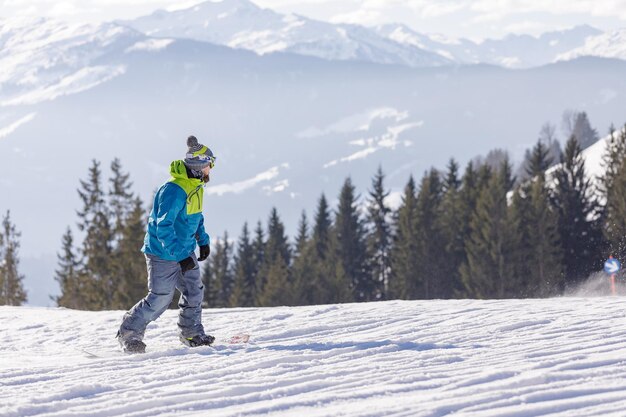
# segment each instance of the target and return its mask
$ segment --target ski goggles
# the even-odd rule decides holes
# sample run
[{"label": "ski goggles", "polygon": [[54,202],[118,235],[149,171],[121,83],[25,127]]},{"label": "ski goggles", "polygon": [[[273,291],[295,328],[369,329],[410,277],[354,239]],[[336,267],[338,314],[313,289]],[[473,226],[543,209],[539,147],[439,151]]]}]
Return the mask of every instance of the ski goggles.
[{"label": "ski goggles", "polygon": [[202,161],[207,161],[209,162],[209,166],[212,170],[213,169],[215,165],[216,157],[211,155],[201,154],[202,155],[198,155],[197,158]]},{"label": "ski goggles", "polygon": [[[212,155],[212,152],[205,146],[203,146],[200,150],[194,153],[189,153],[187,154],[187,158],[191,159],[192,158],[196,158],[201,161],[207,161],[209,162],[209,166],[212,170],[215,165],[216,157]],[[208,151],[211,154],[207,154]]]}]

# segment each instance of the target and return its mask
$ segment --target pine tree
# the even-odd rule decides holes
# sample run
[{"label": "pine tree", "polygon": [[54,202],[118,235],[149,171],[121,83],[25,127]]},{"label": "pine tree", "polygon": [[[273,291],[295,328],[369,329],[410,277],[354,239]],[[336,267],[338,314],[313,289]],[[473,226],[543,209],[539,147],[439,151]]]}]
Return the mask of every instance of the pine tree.
[{"label": "pine tree", "polygon": [[[336,238],[336,232],[333,227],[330,210],[326,199],[323,194],[319,200],[316,212],[312,238],[305,249],[294,270],[302,275],[296,292],[299,299],[306,304],[321,304],[345,302],[351,300],[350,283],[344,271],[341,259],[338,253],[338,242]],[[305,266],[309,269],[305,272],[301,266]],[[303,278],[307,281],[302,282]]]},{"label": "pine tree", "polygon": [[626,125],[619,133],[612,130],[607,146],[607,150],[603,160],[605,172],[601,180],[601,189],[606,200],[606,204],[602,213],[603,231],[609,252],[613,256],[619,259],[624,259],[626,256]]},{"label": "pine tree", "polygon": [[100,165],[99,161],[93,160],[92,165],[89,170],[89,177],[87,181],[80,180],[81,187],[78,191],[83,207],[78,214],[80,220],[78,226],[81,231],[85,232],[82,251],[84,269],[82,272],[86,277],[85,285],[82,294],[83,300],[82,304],[84,309],[96,310],[105,309],[111,307],[114,289],[113,272],[111,264],[113,231],[109,221],[109,214],[102,188]]},{"label": "pine tree", "polygon": [[488,182],[492,175],[491,169],[485,165],[477,167],[470,161],[467,165],[461,180],[461,186],[459,194],[459,200],[460,210],[458,220],[460,225],[458,230],[461,236],[463,251],[463,257],[459,266],[457,272],[461,281],[461,288],[458,289],[454,296],[464,298],[469,296],[461,275],[461,267],[467,263],[467,245],[471,238],[472,229],[471,228],[471,221],[473,214],[476,210],[477,201],[483,188],[487,186]]},{"label": "pine tree", "polygon": [[599,138],[598,133],[591,125],[586,112],[577,113],[572,132],[571,131],[572,135],[576,137],[582,149],[585,149],[590,146],[597,142]]},{"label": "pine tree", "polygon": [[230,304],[232,306],[251,307],[255,305],[256,295],[256,286],[254,270],[253,248],[250,239],[250,235],[247,222],[243,226],[241,235],[238,242],[237,253],[235,257],[235,287],[231,295]]},{"label": "pine tree", "polygon": [[512,273],[509,282],[509,290],[513,297],[529,297],[534,296],[537,289],[532,277],[533,273],[532,269],[534,260],[534,250],[532,246],[530,232],[533,214],[533,209],[531,200],[529,194],[529,187],[520,185],[514,190],[509,208],[510,218],[510,225],[514,234],[514,243],[510,255],[509,261],[512,266]]},{"label": "pine tree", "polygon": [[80,273],[82,267],[75,251],[74,244],[73,235],[70,228],[68,227],[62,239],[62,252],[57,254],[58,262],[58,268],[55,272],[55,279],[60,285],[61,294],[53,299],[59,306],[74,309],[79,309],[82,307],[81,302],[82,298],[81,296],[83,283],[81,279],[82,277]]},{"label": "pine tree", "polygon": [[352,302],[354,298],[351,288],[351,282],[344,269],[342,261],[338,254],[339,244],[334,233],[331,235],[330,250],[327,259],[318,270],[321,271],[326,280],[326,294],[323,300],[323,303],[335,304],[339,303]]},{"label": "pine tree", "polygon": [[112,251],[110,262],[111,268],[111,303],[107,308],[118,309],[128,309],[139,299],[145,295],[146,280],[145,259],[139,251],[143,243],[145,232],[145,215],[142,201],[131,192],[130,174],[123,172],[120,160],[116,157],[111,164],[112,176],[109,180],[110,185],[108,193],[109,201],[110,222],[112,229],[111,243]]},{"label": "pine tree", "polygon": [[416,230],[416,209],[417,203],[416,192],[416,188],[413,176],[410,176],[409,180],[405,187],[402,202],[395,217],[395,231],[391,253],[391,272],[388,298],[413,299],[417,293],[417,288],[415,288],[417,281],[416,275],[420,261],[417,257],[418,252]]},{"label": "pine tree", "polygon": [[315,284],[313,302],[317,304],[346,302],[352,298],[350,294],[350,288],[351,282],[346,275],[343,265],[343,260],[339,252],[346,247],[340,245],[337,238],[338,234],[337,230],[333,226],[330,211],[325,196],[322,194],[317,208],[312,240],[316,256],[316,264],[313,269],[317,275],[314,279]]},{"label": "pine tree", "polygon": [[553,294],[558,290],[562,289],[562,255],[558,232],[558,217],[550,203],[550,194],[546,184],[545,172],[552,163],[549,153],[549,149],[539,140],[528,155],[525,165],[529,179],[520,186],[514,197],[514,203],[511,207],[511,224],[516,230],[517,244],[512,252],[516,261],[511,261],[515,271],[512,277],[510,288],[514,296],[545,296]]},{"label": "pine tree", "polygon": [[461,180],[461,188],[460,193],[463,210],[461,211],[468,216],[473,212],[481,190],[478,173],[471,161],[466,167],[464,174]]},{"label": "pine tree", "polygon": [[311,292],[311,283],[313,282],[312,273],[312,266],[310,263],[312,260],[310,246],[312,245],[306,213],[303,210],[298,226],[298,233],[295,242],[295,248],[292,268],[292,292],[294,305],[303,305],[310,304],[309,295]]},{"label": "pine tree", "polygon": [[114,252],[116,283],[112,308],[119,309],[128,309],[136,302],[144,296],[146,292],[147,275],[145,262],[145,258],[140,251],[143,244],[145,233],[146,215],[141,198],[135,197],[132,207],[123,220],[117,245]]},{"label": "pine tree", "polygon": [[0,232],[0,305],[18,306],[27,301],[27,295],[22,283],[24,276],[19,273],[19,250],[20,246],[19,239],[21,234],[16,229],[10,218],[10,211],[7,212],[2,221],[2,228]]},{"label": "pine tree", "polygon": [[292,269],[292,285],[293,305],[310,305],[314,303],[314,299],[317,289],[317,255],[314,243],[310,237],[301,246],[298,250],[298,256],[294,258]]},{"label": "pine tree", "polygon": [[549,156],[549,149],[539,140],[527,156],[526,165],[526,172],[529,177],[532,178],[545,172],[551,165],[553,161]]},{"label": "pine tree", "polygon": [[283,256],[278,256],[270,263],[264,266],[268,278],[263,290],[258,297],[258,304],[265,307],[287,305],[293,305],[294,298],[292,294],[288,267]]},{"label": "pine tree", "polygon": [[261,277],[260,275],[261,269],[265,260],[265,246],[266,244],[265,235],[261,221],[258,221],[255,230],[255,237],[252,245],[253,257],[254,273],[257,290],[257,296],[262,287]]},{"label": "pine tree", "polygon": [[590,275],[594,271],[599,269],[599,262],[601,257],[602,241],[601,231],[597,218],[599,206],[593,195],[590,179],[586,176],[585,160],[582,156],[582,150],[575,136],[571,136],[567,143],[560,167],[555,171],[554,178],[556,183],[552,199],[552,203],[558,214],[558,225],[560,240],[563,252],[564,277],[566,286],[575,286]]},{"label": "pine tree", "polygon": [[293,272],[298,274],[297,280],[295,281],[294,294],[301,304],[322,304],[326,302],[329,288],[328,281],[329,277],[325,275],[328,272],[324,265],[328,260],[331,248],[331,228],[332,222],[330,215],[329,206],[323,193],[319,198],[313,227],[312,236],[305,248],[302,254],[296,261]]},{"label": "pine tree", "polygon": [[[288,272],[288,268],[290,264],[291,256],[289,244],[288,240],[285,234],[285,227],[280,219],[276,207],[271,210],[268,226],[268,236],[267,241],[264,246],[263,262],[261,266],[257,280],[259,284],[258,301],[261,305],[271,299],[274,300],[274,296],[264,295],[266,287],[270,281],[274,279],[282,281],[284,269]],[[273,283],[268,287],[268,291],[274,291],[278,284]],[[273,273],[279,274],[274,277]]]},{"label": "pine tree", "polygon": [[446,245],[441,227],[440,208],[442,193],[442,184],[438,172],[433,169],[422,179],[417,198],[416,211],[416,221],[417,257],[420,261],[417,272],[417,278],[418,282],[414,284],[417,291],[412,298],[430,299],[435,298],[446,298],[451,296],[453,291],[451,277],[440,267],[447,262],[445,258]]},{"label": "pine tree", "polygon": [[[540,159],[549,165],[543,169],[544,170],[559,162],[562,156],[562,153],[559,141],[556,139],[555,126],[549,123],[545,123],[542,127],[539,134],[538,142],[541,143],[541,151],[546,153]],[[523,162],[517,170],[517,180],[523,183],[533,176],[530,172],[536,171],[530,167],[530,162],[533,158],[532,152],[539,151],[535,148],[532,150],[526,150],[525,154],[525,158]]]},{"label": "pine tree", "polygon": [[549,196],[545,181],[545,177],[542,172],[534,180],[530,189],[530,203],[531,207],[529,227],[530,247],[533,251],[530,266],[531,276],[535,290],[535,295],[544,296],[552,295],[563,288],[562,265],[562,255],[558,232],[558,218],[549,203]]},{"label": "pine tree", "polygon": [[312,236],[310,236],[309,228],[305,213],[303,211],[298,228],[298,235],[296,239],[295,254],[292,267],[292,283],[293,305],[309,305],[313,303],[313,295],[315,291],[316,279],[315,265],[317,257],[316,248]]},{"label": "pine tree", "polygon": [[125,224],[126,219],[134,207],[136,201],[131,190],[132,185],[129,174],[123,172],[120,160],[116,157],[112,162],[110,167],[112,172],[112,176],[109,180],[110,184],[109,193],[109,203],[111,218],[111,223],[114,235],[113,240],[115,244],[119,244]]},{"label": "pine tree", "polygon": [[507,193],[512,182],[509,165],[505,161],[496,174],[491,176],[486,186],[482,188],[470,224],[471,232],[470,239],[466,242],[467,262],[461,266],[461,276],[468,295],[478,298],[503,298],[512,296],[509,279],[513,273],[512,256],[514,248],[514,231],[510,223],[510,218],[507,205]]},{"label": "pine tree", "polygon": [[443,241],[445,245],[445,262],[440,266],[448,282],[449,287],[444,295],[447,297],[454,297],[459,295],[463,289],[459,269],[462,264],[466,261],[465,250],[465,246],[467,222],[466,218],[470,217],[463,211],[465,210],[461,188],[462,183],[458,176],[458,165],[455,160],[450,160],[446,177],[443,186],[443,195],[440,208],[440,224]]},{"label": "pine tree", "polygon": [[211,264],[210,269],[211,274],[209,278],[210,283],[208,290],[214,291],[207,295],[207,301],[210,301],[209,307],[229,307],[232,293],[234,288],[234,277],[232,269],[232,247],[229,241],[227,232],[225,232],[223,238],[217,240],[215,244],[215,249],[211,256],[210,261]]},{"label": "pine tree", "polygon": [[600,179],[599,187],[604,197],[607,197],[610,188],[612,188],[613,182],[625,161],[626,157],[626,134],[624,134],[625,126],[621,132],[617,132],[612,124],[609,131],[609,136],[605,153],[602,158],[602,167],[604,173]]},{"label": "pine tree", "polygon": [[[203,307],[206,308],[210,308],[219,306],[218,294],[219,292],[218,283],[216,282],[213,267],[214,259],[217,245],[214,245],[209,258],[200,264],[201,278],[204,286]],[[176,308],[177,306],[173,299],[170,309]]]},{"label": "pine tree", "polygon": [[307,217],[305,211],[303,211],[298,225],[298,230],[297,235],[295,241],[294,250],[294,258],[296,258],[302,254],[309,238],[309,229]]},{"label": "pine tree", "polygon": [[[338,248],[338,254],[341,260],[343,270],[350,284],[350,289],[360,288],[362,282],[367,279],[366,266],[366,238],[363,223],[359,215],[355,193],[355,189],[350,178],[347,178],[342,187],[339,198],[339,204],[337,210],[335,222],[335,229]],[[351,298],[358,299],[357,293]]]},{"label": "pine tree", "polygon": [[357,301],[369,301],[385,299],[390,269],[391,230],[388,221],[388,216],[391,212],[390,208],[386,205],[385,200],[390,193],[384,189],[384,175],[380,166],[372,181],[372,190],[369,191],[370,199],[368,206],[367,222],[370,228],[367,240],[367,252],[371,263],[369,269],[372,274],[355,288],[355,293],[357,297]]},{"label": "pine tree", "polygon": [[322,259],[326,258],[329,252],[330,247],[331,231],[332,220],[328,204],[324,194],[322,194],[319,200],[315,218],[315,222],[313,230],[313,240],[318,257]]}]

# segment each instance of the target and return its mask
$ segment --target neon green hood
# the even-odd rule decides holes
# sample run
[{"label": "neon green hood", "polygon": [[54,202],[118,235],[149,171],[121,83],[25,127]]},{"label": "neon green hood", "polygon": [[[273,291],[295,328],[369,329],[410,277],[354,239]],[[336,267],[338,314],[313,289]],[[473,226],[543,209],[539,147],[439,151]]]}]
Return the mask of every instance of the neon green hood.
[{"label": "neon green hood", "polygon": [[169,181],[177,185],[183,189],[187,195],[186,205],[188,215],[194,214],[202,212],[203,194],[203,187],[205,183],[200,179],[188,177],[186,168],[182,160],[176,160],[171,163],[170,168],[170,173],[172,177]]}]

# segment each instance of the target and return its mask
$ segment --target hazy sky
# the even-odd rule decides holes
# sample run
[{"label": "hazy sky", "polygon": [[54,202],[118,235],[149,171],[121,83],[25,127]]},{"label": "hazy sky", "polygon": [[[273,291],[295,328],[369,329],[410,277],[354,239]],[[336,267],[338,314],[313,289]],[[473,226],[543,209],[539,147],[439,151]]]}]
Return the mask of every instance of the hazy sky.
[{"label": "hazy sky", "polygon": [[[366,25],[394,22],[402,22],[421,32],[477,39],[489,37],[498,38],[510,33],[520,33],[539,34],[546,31],[563,29],[580,24],[589,24],[601,29],[612,29],[626,27],[626,0],[255,0],[256,4],[285,13],[295,13],[325,21],[358,23]],[[132,18],[150,13],[159,8],[169,10],[185,8],[201,2],[197,0],[26,0],[0,0],[0,16],[6,18],[22,15],[53,17],[69,21],[97,22],[107,20]]]}]

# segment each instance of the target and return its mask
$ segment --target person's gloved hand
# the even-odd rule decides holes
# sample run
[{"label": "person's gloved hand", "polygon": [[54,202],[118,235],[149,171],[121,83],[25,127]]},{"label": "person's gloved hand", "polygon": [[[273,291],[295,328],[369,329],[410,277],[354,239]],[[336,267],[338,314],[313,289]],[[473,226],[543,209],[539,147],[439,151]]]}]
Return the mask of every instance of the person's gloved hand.
[{"label": "person's gloved hand", "polygon": [[210,246],[208,245],[201,245],[199,249],[200,251],[200,256],[198,257],[198,261],[203,261],[207,259],[209,257],[210,253]]},{"label": "person's gloved hand", "polygon": [[188,257],[183,260],[179,262],[179,264],[183,273],[187,272],[195,267],[195,263],[192,257]]}]

